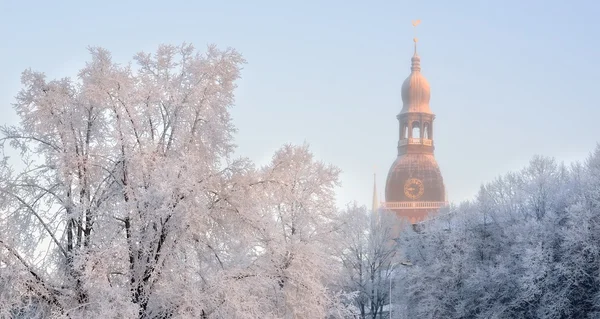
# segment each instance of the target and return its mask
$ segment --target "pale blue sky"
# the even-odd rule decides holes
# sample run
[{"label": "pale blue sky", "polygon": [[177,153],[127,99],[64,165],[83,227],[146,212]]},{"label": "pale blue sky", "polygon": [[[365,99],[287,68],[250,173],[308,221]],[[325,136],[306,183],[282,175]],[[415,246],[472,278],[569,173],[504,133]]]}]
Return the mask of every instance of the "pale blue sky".
[{"label": "pale blue sky", "polygon": [[189,41],[202,49],[209,43],[237,48],[247,60],[237,92],[237,102],[232,113],[237,129],[238,154],[264,164],[281,144],[308,142],[317,157],[340,167],[344,171],[338,201],[340,205],[353,200],[366,204],[371,202],[373,170],[376,166],[379,190],[382,195],[387,171],[395,158],[398,128],[395,116],[401,109],[400,86],[410,71],[413,32],[410,20],[422,19],[418,34],[423,73],[428,79],[432,88],[431,108],[437,114],[435,129],[436,156],[442,170],[450,200],[456,202],[473,196],[482,183],[508,171],[521,168],[535,154],[548,155],[567,161],[585,158],[600,138],[600,88],[600,41],[600,3],[595,1],[304,1],[49,1],[0,0],[0,122],[16,123],[16,117],[10,105],[19,89],[20,72],[29,67],[45,72],[51,77],[74,76],[88,58],[87,45],[101,46],[110,50],[117,62],[128,62],[137,51],[152,51],[161,43],[178,44]]}]

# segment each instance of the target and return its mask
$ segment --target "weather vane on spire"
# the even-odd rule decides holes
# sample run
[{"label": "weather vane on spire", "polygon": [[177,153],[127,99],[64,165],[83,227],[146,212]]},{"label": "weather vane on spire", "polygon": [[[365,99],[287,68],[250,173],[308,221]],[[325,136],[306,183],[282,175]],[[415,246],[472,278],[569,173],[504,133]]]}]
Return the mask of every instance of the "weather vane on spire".
[{"label": "weather vane on spire", "polygon": [[413,28],[414,26],[414,31],[415,37],[413,38],[415,49],[415,56],[417,53],[417,46],[418,38],[416,36],[416,28],[421,22],[420,18],[419,20],[413,20],[412,22]]}]

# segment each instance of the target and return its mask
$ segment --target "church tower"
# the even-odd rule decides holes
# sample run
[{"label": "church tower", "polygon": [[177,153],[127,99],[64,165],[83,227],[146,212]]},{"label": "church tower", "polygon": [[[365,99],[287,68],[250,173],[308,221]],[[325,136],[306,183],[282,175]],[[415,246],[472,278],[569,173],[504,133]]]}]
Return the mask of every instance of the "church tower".
[{"label": "church tower", "polygon": [[435,117],[430,108],[430,86],[421,72],[420,58],[417,53],[417,38],[414,39],[415,47],[414,54],[411,60],[411,73],[404,82],[401,90],[403,106],[401,111],[397,116],[399,123],[399,139],[397,147],[398,154],[388,173],[385,190],[385,199],[384,208],[395,212],[398,216],[406,219],[412,224],[420,222],[447,204],[445,188],[440,170],[434,155],[434,128],[433,124]]}]

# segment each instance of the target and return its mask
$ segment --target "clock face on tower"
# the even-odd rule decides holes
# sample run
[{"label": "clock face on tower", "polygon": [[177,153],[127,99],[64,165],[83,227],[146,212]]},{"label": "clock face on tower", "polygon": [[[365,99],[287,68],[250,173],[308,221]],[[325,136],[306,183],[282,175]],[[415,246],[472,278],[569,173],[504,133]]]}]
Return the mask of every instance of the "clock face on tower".
[{"label": "clock face on tower", "polygon": [[424,186],[421,180],[415,178],[411,178],[406,181],[404,185],[404,194],[409,198],[413,200],[415,200],[419,198],[423,195],[424,191]]}]

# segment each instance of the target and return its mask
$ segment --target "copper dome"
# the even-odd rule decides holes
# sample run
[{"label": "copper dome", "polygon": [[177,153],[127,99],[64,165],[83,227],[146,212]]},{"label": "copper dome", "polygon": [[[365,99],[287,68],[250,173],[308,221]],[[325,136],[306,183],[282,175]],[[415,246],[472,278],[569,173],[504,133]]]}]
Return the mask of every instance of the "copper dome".
[{"label": "copper dome", "polygon": [[[385,202],[410,202],[414,201],[433,202],[445,202],[445,189],[441,173],[433,154],[409,154],[398,156],[392,165],[387,177],[385,193]],[[423,193],[417,197],[409,198],[405,193],[405,184],[412,179],[417,179],[422,183]]]}]

